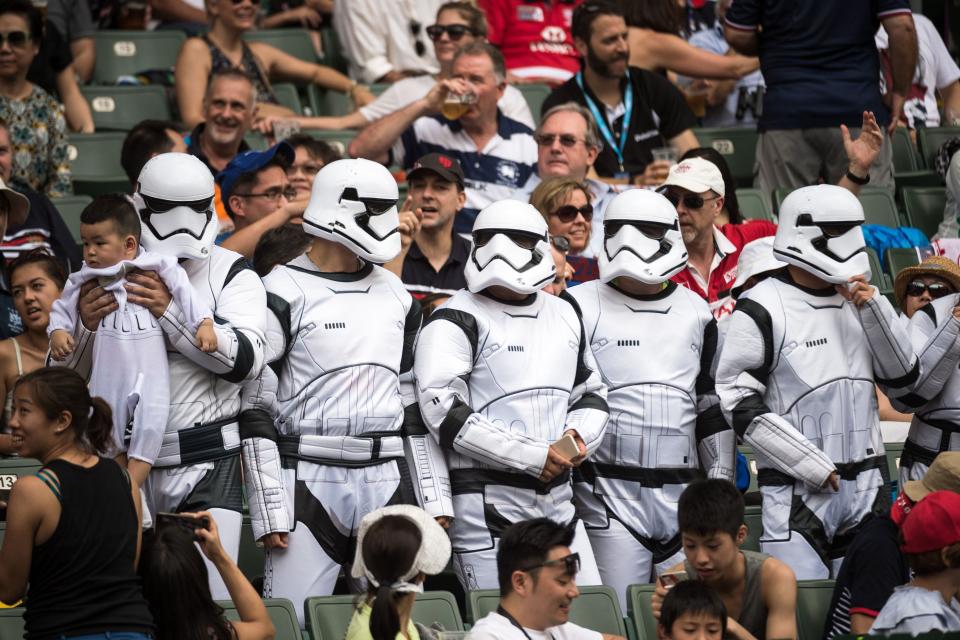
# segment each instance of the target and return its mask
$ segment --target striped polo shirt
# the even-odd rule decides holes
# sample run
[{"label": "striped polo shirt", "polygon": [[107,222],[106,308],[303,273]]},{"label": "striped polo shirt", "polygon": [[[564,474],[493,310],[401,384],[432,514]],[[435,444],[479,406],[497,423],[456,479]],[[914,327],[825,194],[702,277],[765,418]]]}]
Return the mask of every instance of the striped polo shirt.
[{"label": "striped polo shirt", "polygon": [[464,171],[466,203],[455,219],[454,230],[458,233],[469,233],[480,210],[495,201],[509,199],[514,191],[525,184],[536,167],[538,151],[532,130],[524,124],[506,117],[498,110],[497,133],[482,150],[478,149],[459,121],[448,120],[439,115],[420,117],[404,132],[392,150],[394,162],[409,170],[417,159],[430,153],[442,153],[457,159]]}]

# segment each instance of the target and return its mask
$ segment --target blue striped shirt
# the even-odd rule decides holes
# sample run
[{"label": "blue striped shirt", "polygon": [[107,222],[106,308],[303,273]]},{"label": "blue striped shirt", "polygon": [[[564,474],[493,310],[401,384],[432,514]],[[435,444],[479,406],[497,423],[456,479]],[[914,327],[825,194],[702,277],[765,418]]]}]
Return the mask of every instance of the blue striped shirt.
[{"label": "blue striped shirt", "polygon": [[451,121],[439,116],[420,117],[405,131],[393,149],[393,161],[409,170],[417,159],[429,153],[443,153],[457,159],[464,170],[466,203],[455,219],[454,230],[458,233],[469,233],[480,210],[495,201],[509,199],[514,191],[525,184],[536,168],[538,149],[531,128],[505,116],[498,110],[497,133],[482,150],[478,149],[459,121]]}]

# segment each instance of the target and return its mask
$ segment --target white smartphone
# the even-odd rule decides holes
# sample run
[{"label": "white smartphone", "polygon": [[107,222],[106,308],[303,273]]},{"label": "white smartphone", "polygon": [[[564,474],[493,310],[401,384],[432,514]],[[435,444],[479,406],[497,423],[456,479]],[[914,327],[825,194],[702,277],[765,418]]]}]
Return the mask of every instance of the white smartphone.
[{"label": "white smartphone", "polygon": [[568,434],[552,444],[561,455],[570,460],[579,456],[580,454],[580,449],[576,441],[572,435]]}]

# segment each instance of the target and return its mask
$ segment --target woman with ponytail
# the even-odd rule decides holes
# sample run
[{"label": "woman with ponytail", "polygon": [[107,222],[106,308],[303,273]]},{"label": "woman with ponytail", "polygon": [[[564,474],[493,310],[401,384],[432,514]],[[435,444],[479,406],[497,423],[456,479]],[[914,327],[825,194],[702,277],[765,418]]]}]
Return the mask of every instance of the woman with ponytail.
[{"label": "woman with ponytail", "polygon": [[101,455],[110,445],[112,422],[111,408],[100,398],[91,398],[84,380],[73,370],[55,367],[38,369],[21,377],[13,389],[13,413],[9,425],[15,450],[20,456],[40,459],[44,466],[34,475],[17,480],[9,497],[6,533],[0,553],[0,602],[13,603],[28,595],[25,619],[27,636],[30,640],[81,636],[86,639],[145,640],[152,637],[153,623],[136,574],[141,535],[139,490],[116,461]]},{"label": "woman with ponytail", "polygon": [[446,533],[434,518],[418,507],[407,505],[393,505],[368,513],[361,522],[352,574],[356,578],[367,578],[368,591],[354,615],[347,632],[346,640],[421,640],[421,633],[410,618],[416,594],[423,591],[423,581],[427,575],[436,575],[444,569],[451,555],[451,544]]}]

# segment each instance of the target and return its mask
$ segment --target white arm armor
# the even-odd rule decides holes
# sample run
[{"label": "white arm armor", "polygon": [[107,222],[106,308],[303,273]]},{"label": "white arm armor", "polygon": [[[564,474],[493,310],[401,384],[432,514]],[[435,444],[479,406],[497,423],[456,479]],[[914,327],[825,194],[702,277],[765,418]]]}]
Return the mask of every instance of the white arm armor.
[{"label": "white arm armor", "polygon": [[[538,477],[546,462],[549,443],[517,433],[511,433],[494,424],[469,406],[470,396],[467,380],[473,367],[476,321],[469,313],[453,309],[437,309],[421,333],[417,346],[414,367],[420,410],[425,424],[444,450],[451,450],[479,461],[497,469],[521,471]],[[472,332],[474,339],[468,338],[468,332]]]},{"label": "white arm armor", "polygon": [[274,418],[277,414],[276,394],[278,380],[271,367],[265,367],[258,378],[245,384],[242,390],[242,402],[239,423],[245,480],[254,539],[259,541],[262,537],[270,533],[289,532],[293,524],[292,515],[288,508],[284,486],[282,465],[277,445],[277,434],[274,424]]},{"label": "white arm armor", "polygon": [[716,321],[711,318],[705,326],[700,358],[700,369],[696,382],[697,406],[698,412],[695,429],[698,455],[702,467],[709,478],[734,480],[736,467],[736,435],[727,422],[721,410],[719,398],[716,392],[715,371],[719,339]]},{"label": "white arm armor", "polygon": [[887,391],[906,388],[915,383],[920,371],[919,365],[906,330],[887,299],[877,293],[856,311],[872,354],[876,382]]},{"label": "white arm armor", "polygon": [[[764,455],[776,469],[815,488],[821,487],[835,468],[831,460],[790,423],[767,407],[763,400],[766,390],[766,378],[771,368],[773,354],[767,353],[765,343],[773,344],[770,316],[762,306],[750,299],[741,299],[729,322],[717,368],[716,387],[724,417],[742,439]],[[762,332],[768,332],[766,341]]]},{"label": "white arm armor", "polygon": [[[920,375],[910,393],[890,398],[892,404],[896,409],[907,412],[914,412],[939,394],[956,371],[960,360],[960,321],[948,312],[944,321],[938,326],[937,320],[939,304],[930,303],[919,310],[910,321],[909,328],[912,344],[918,355],[920,366]],[[951,302],[949,309],[956,303]]]},{"label": "white arm armor", "polygon": [[420,505],[432,517],[446,516],[452,518],[454,515],[448,467],[443,453],[437,441],[430,433],[422,422],[419,405],[413,404],[405,408],[403,431],[405,455]]}]

